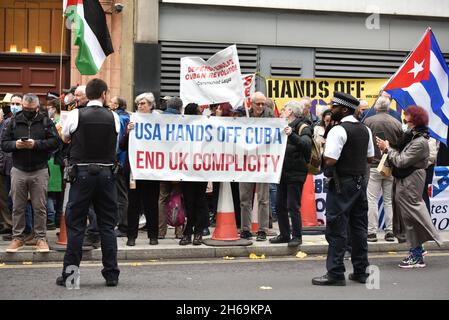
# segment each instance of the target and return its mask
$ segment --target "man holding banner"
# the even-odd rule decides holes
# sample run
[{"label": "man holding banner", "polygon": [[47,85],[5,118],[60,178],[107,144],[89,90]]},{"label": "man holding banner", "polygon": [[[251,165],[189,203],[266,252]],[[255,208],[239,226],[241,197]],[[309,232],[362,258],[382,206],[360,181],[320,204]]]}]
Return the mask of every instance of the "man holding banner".
[{"label": "man holding banner", "polygon": [[[267,238],[267,233],[269,225],[269,184],[263,183],[240,183],[239,188],[240,192],[241,212],[241,219],[242,227],[241,238],[246,239],[252,239],[251,228],[251,216],[254,191],[257,195],[258,207],[258,224],[257,241],[265,241]],[[266,106],[266,98],[264,94],[260,92],[257,92],[253,94],[251,101],[251,110],[249,111],[250,117],[263,118],[270,118],[274,117],[273,111]]]}]

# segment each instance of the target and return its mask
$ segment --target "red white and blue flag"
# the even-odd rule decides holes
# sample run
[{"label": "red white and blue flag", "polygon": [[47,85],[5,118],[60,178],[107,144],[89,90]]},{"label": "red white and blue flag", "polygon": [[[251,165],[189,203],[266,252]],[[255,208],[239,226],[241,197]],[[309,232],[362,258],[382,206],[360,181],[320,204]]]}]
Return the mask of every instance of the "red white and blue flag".
[{"label": "red white and blue flag", "polygon": [[449,69],[433,33],[430,28],[426,32],[423,38],[416,48],[399,69],[389,80],[384,88],[399,105],[404,110],[411,105],[417,105],[424,108],[428,112],[429,118],[429,129],[431,136],[447,145],[449,117]]}]

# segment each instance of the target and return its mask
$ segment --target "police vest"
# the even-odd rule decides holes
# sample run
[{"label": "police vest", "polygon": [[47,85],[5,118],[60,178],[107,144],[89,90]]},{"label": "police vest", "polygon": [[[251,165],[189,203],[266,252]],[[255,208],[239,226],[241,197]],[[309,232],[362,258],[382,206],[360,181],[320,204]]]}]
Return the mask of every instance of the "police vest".
[{"label": "police vest", "polygon": [[116,155],[117,135],[115,125],[115,120],[112,112],[104,107],[96,106],[89,106],[79,110],[79,119],[77,128],[72,135],[70,153],[70,163],[73,164],[99,163],[104,164],[114,164],[116,159]]},{"label": "police vest", "polygon": [[340,124],[345,130],[347,134],[347,140],[342,150],[340,157],[337,162],[336,169],[339,176],[354,176],[365,175],[367,171],[367,153],[369,141],[369,135],[368,128],[363,124],[359,122],[344,122]]}]

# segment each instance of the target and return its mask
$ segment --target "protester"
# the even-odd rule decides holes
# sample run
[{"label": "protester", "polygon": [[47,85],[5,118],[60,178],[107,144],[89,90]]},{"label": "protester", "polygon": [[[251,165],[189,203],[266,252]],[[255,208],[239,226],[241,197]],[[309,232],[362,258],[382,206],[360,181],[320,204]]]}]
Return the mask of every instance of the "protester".
[{"label": "protester", "polygon": [[[128,213],[128,189],[129,181],[126,177],[124,168],[125,168],[127,156],[127,150],[123,149],[118,146],[117,153],[117,159],[119,167],[117,172],[116,179],[118,203],[118,214],[119,220],[116,232],[117,237],[123,237],[127,236],[128,222],[127,211]],[[119,115],[120,122],[120,131],[118,137],[119,141],[122,141],[123,137],[126,133],[128,124],[130,120],[130,114],[126,111],[127,105],[126,101],[123,97],[115,96],[110,101],[110,109]]]},{"label": "protester", "polygon": [[[312,129],[307,125],[307,121],[303,115],[304,114],[303,105],[295,101],[289,101],[281,111],[281,118],[288,118],[288,126],[284,129],[288,137],[285,156],[280,183],[277,192],[277,210],[280,233],[277,237],[270,239],[270,243],[288,243],[288,247],[296,247],[302,244],[302,232],[301,213],[300,213],[302,189],[307,176],[307,163],[311,156],[312,140]],[[291,227],[290,229],[289,215],[291,220]]]},{"label": "protester", "polygon": [[[201,245],[202,241],[203,231],[207,226],[208,218],[208,208],[206,194],[207,182],[189,182],[181,182],[181,185],[186,213],[186,224],[183,232],[183,236],[178,245],[186,245],[192,243],[192,233],[194,236],[193,245]],[[198,105],[194,103],[190,103],[185,107],[184,114],[187,115],[201,115]],[[220,110],[220,106],[217,111]]]},{"label": "protester", "polygon": [[331,123],[331,116],[332,114],[330,110],[326,110],[322,112],[320,124],[314,127],[314,132],[313,136],[314,140],[318,143],[322,151],[324,151],[324,148],[326,140],[324,137],[326,130],[329,126]]},{"label": "protester", "polygon": [[[135,246],[135,242],[138,236],[139,220],[141,213],[145,214],[147,225],[147,233],[150,245],[158,245],[158,219],[159,205],[158,201],[159,197],[160,185],[159,181],[147,180],[135,180],[135,188],[128,188],[128,215],[127,246]],[[135,102],[137,106],[137,113],[147,114],[152,113],[155,105],[155,100],[154,96],[151,92],[143,93],[136,97]],[[120,146],[121,150],[127,150],[129,146],[129,136],[135,128],[135,124],[131,121],[128,125],[127,133],[123,137]],[[127,172],[126,176],[129,176],[130,169],[129,166],[129,158],[128,156]]]},{"label": "protester", "polygon": [[102,79],[94,79],[89,81],[86,87],[86,94],[89,101],[86,107],[71,111],[63,128],[62,136],[64,141],[71,144],[69,157],[71,186],[65,219],[67,230],[67,250],[65,255],[62,276],[58,277],[56,283],[62,286],[66,285],[66,279],[71,275],[67,269],[71,265],[79,268],[82,256],[82,248],[89,206],[92,202],[98,219],[98,223],[101,239],[101,246],[103,258],[103,267],[102,274],[106,281],[106,286],[117,286],[120,271],[117,262],[117,240],[114,230],[117,223],[117,191],[115,183],[114,168],[116,157],[117,136],[120,129],[119,116],[104,107],[108,90],[107,84]]},{"label": "protester", "polygon": [[438,155],[439,144],[437,140],[433,138],[429,137],[428,143],[429,145],[429,156],[428,165],[426,169],[426,177],[423,192],[423,199],[429,212],[430,215],[431,213],[429,194],[429,185],[433,184],[434,168],[436,163],[437,153]]},{"label": "protester", "polygon": [[[180,183],[176,181],[175,182],[165,181],[160,181],[159,207],[159,239],[164,239],[167,233],[167,206],[170,200],[171,193],[176,192],[180,193],[181,191]],[[173,97],[166,101],[166,109],[162,114],[169,114],[180,115],[183,105],[183,103],[181,99],[177,97]],[[182,239],[183,233],[183,226],[179,226],[175,228],[175,238]]]},{"label": "protester", "polygon": [[409,130],[404,134],[403,138],[398,147],[398,150],[393,149],[389,141],[376,138],[377,144],[381,151],[388,153],[388,159],[393,168],[393,174],[395,177],[395,200],[396,213],[403,226],[403,230],[399,230],[399,233],[405,233],[408,241],[411,247],[409,256],[404,259],[398,266],[402,268],[422,268],[426,266],[423,255],[424,250],[422,246],[426,241],[435,240],[439,246],[443,241],[433,225],[424,201],[422,195],[426,175],[425,170],[428,166],[429,150],[428,140],[429,134],[427,126],[429,121],[427,112],[423,108],[416,106],[409,106],[405,111],[405,117]]},{"label": "protester", "polygon": [[[258,224],[257,241],[265,241],[267,238],[267,233],[269,225],[269,184],[261,183],[240,183],[239,186],[241,209],[241,217],[242,229],[240,237],[244,239],[252,239],[251,228],[251,215],[253,208],[253,203],[254,187],[257,193],[258,205]],[[270,118],[274,116],[273,111],[265,106],[266,98],[264,94],[260,92],[255,92],[251,98],[251,109],[249,112],[250,117],[261,118]]]},{"label": "protester", "polygon": [[27,94],[23,96],[22,111],[16,114],[8,124],[2,140],[2,149],[6,152],[12,152],[13,166],[11,172],[11,192],[13,204],[13,239],[6,251],[15,252],[23,248],[25,239],[25,212],[29,194],[34,211],[34,228],[36,243],[36,251],[48,253],[49,249],[46,238],[46,232],[47,212],[46,207],[48,180],[49,176],[47,163],[48,159],[48,153],[58,149],[58,136],[53,123],[48,117],[38,112],[39,100],[35,94]]},{"label": "protester", "polygon": [[[380,194],[382,195],[384,212],[385,228],[385,240],[390,242],[394,241],[393,226],[393,208],[392,203],[393,177],[382,175],[377,169],[382,156],[380,150],[375,145],[375,156],[370,165],[370,173],[367,191],[368,201],[368,233],[367,240],[370,242],[377,242],[378,220],[378,206]],[[381,96],[377,101],[374,107],[376,115],[366,119],[365,123],[371,130],[374,136],[382,138],[390,141],[393,148],[397,148],[402,135],[401,123],[393,117],[388,114],[390,99],[386,97]]]},{"label": "protester", "polygon": [[328,134],[324,154],[324,159],[327,175],[332,174],[329,184],[326,203],[326,239],[329,244],[326,264],[327,272],[324,276],[314,278],[311,283],[315,285],[340,286],[346,285],[345,276],[344,256],[347,246],[348,228],[350,229],[352,253],[351,260],[354,269],[353,273],[349,275],[349,279],[364,284],[369,275],[365,272],[368,265],[367,222],[367,199],[366,190],[367,186],[366,175],[367,161],[370,162],[374,156],[374,149],[371,131],[353,116],[360,102],[354,97],[348,94],[340,92],[335,92],[331,103],[332,119],[340,124],[333,127]]}]

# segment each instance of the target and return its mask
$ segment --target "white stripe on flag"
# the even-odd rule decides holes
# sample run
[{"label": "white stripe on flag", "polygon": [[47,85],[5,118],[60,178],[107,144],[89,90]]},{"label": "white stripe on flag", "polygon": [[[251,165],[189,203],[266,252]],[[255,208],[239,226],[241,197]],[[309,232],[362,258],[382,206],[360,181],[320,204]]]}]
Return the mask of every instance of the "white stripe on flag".
[{"label": "white stripe on flag", "polygon": [[67,6],[67,1],[69,0],[63,0],[63,13],[65,13]]},{"label": "white stripe on flag", "polygon": [[413,84],[410,87],[402,89],[408,92],[417,105],[423,107],[427,112],[429,116],[429,128],[436,134],[443,139],[447,139],[447,125],[443,123],[441,119],[432,111],[431,106],[431,100],[429,95],[426,90],[422,84],[418,82]]},{"label": "white stripe on flag", "polygon": [[444,100],[444,104],[441,108],[443,112],[449,120],[449,79],[447,73],[441,65],[438,59],[435,55],[433,51],[431,51],[430,62],[430,69],[432,73],[436,79],[439,89]]},{"label": "white stripe on flag", "polygon": [[106,57],[102,48],[97,38],[88,24],[84,17],[84,10],[83,5],[78,5],[78,15],[82,18],[84,26],[84,37],[85,41],[88,46],[95,64],[99,71]]}]

